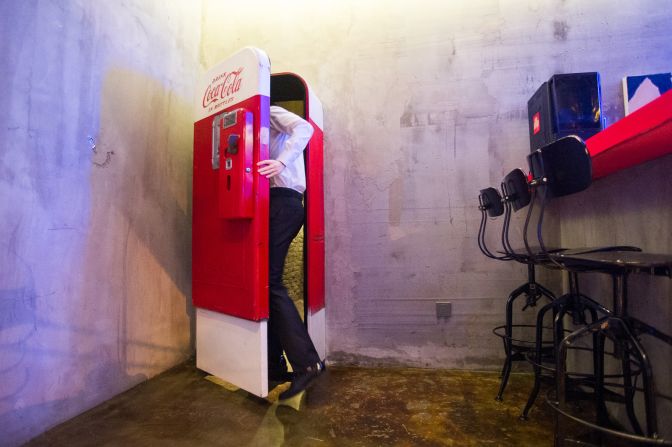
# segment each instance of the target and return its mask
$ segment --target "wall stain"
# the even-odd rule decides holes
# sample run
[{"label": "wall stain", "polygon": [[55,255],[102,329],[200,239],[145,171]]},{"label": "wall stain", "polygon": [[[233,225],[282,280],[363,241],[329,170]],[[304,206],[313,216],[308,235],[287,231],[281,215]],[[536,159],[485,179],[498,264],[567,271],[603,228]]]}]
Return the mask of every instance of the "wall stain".
[{"label": "wall stain", "polygon": [[564,21],[554,21],[553,24],[554,31],[553,32],[554,38],[559,41],[566,41],[568,36],[568,32],[570,28],[568,24]]},{"label": "wall stain", "polygon": [[102,163],[94,161],[92,162],[96,167],[103,168],[107,167],[110,164],[112,156],[114,153],[114,151],[107,151],[105,154],[106,158],[105,159]]},{"label": "wall stain", "polygon": [[414,127],[419,125],[417,115],[413,111],[412,106],[408,105],[404,111],[404,112],[400,118],[400,127],[405,128],[410,127]]},{"label": "wall stain", "polygon": [[390,185],[388,194],[389,212],[388,216],[390,225],[395,226],[399,226],[401,222],[403,203],[404,184],[404,180],[402,176],[400,176],[393,181]]},{"label": "wall stain", "polygon": [[[114,155],[114,151],[110,150],[105,152],[105,160],[101,162],[94,160],[92,162],[96,167],[103,168],[107,167],[110,163],[113,155]],[[93,137],[89,136],[86,140],[89,142],[91,151],[93,152],[94,156],[98,155],[99,153],[97,146]]]}]

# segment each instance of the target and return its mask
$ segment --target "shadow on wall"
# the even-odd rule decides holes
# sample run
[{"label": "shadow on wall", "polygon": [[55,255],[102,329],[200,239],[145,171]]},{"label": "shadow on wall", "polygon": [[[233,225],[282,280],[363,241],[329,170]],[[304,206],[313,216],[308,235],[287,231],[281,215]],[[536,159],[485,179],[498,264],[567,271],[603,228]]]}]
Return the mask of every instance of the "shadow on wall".
[{"label": "shadow on wall", "polygon": [[[116,297],[108,310],[112,314],[117,313],[119,324],[117,338],[122,371],[132,372],[147,366],[151,375],[173,365],[193,351],[195,328],[194,312],[191,303],[191,249],[192,107],[159,82],[140,73],[124,70],[113,70],[107,73],[101,92],[101,127],[93,157],[90,181],[92,194],[91,222],[85,267],[92,279],[105,274],[106,293]],[[85,283],[84,296],[94,296],[102,291],[100,281]],[[108,255],[101,259],[101,251]]]},{"label": "shadow on wall", "polygon": [[[14,238],[34,238],[24,229],[39,230],[54,217],[37,215],[54,211],[27,206],[18,213],[31,223],[0,248],[0,445],[15,445],[183,361],[193,353],[195,326],[191,295],[191,211],[192,121],[191,104],[177,97],[168,86],[137,72],[112,70],[107,73],[100,91],[100,133],[91,137],[90,162],[66,167],[59,174],[69,186],[51,191],[56,201],[74,201],[70,213],[78,213],[80,201],[62,195],[86,187],[90,202],[89,215],[71,217],[82,226],[68,229],[69,242],[59,241],[65,253],[58,270],[46,272],[40,256],[49,256],[44,247]],[[74,169],[88,168],[82,182]],[[30,248],[28,255],[24,261],[20,255]]]}]

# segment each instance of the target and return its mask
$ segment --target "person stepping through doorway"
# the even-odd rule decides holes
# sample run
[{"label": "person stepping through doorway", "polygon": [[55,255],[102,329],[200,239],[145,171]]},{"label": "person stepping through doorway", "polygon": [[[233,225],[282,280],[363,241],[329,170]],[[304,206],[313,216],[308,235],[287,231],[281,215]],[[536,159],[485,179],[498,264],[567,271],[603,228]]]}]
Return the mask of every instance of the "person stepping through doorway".
[{"label": "person stepping through doorway", "polygon": [[[306,188],[306,182],[303,152],[313,133],[313,127],[301,117],[273,104],[270,108],[270,159],[258,162],[258,172],[270,180],[269,240],[269,320],[268,349],[269,379],[276,381],[292,380],[290,387],[279,396],[281,400],[289,399],[307,388],[323,371],[324,367],[305,326],[283,283],[283,274],[286,257],[291,243],[300,230],[304,222],[303,194]],[[292,367],[293,374],[288,373],[283,351]]]}]

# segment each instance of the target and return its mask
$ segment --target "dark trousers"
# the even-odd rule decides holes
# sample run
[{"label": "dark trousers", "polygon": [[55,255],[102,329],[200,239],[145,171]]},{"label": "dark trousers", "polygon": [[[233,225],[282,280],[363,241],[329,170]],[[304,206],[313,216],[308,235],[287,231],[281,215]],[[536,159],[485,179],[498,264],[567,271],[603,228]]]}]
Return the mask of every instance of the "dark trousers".
[{"label": "dark trousers", "polygon": [[270,189],[269,256],[269,332],[268,336],[269,368],[277,368],[283,349],[294,371],[301,371],[318,363],[320,359],[304,324],[283,283],[283,272],[286,257],[291,243],[300,230],[304,220],[304,211],[301,194],[289,188],[276,188]]}]

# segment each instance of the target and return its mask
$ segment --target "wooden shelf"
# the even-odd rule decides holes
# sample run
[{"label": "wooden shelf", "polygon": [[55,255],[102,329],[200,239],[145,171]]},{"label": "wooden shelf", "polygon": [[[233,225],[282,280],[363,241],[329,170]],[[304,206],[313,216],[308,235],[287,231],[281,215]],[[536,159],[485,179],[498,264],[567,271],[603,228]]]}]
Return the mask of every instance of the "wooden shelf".
[{"label": "wooden shelf", "polygon": [[586,144],[592,159],[593,179],[597,179],[632,166],[672,153],[672,91],[668,91],[658,98],[615,123],[587,140]]}]

